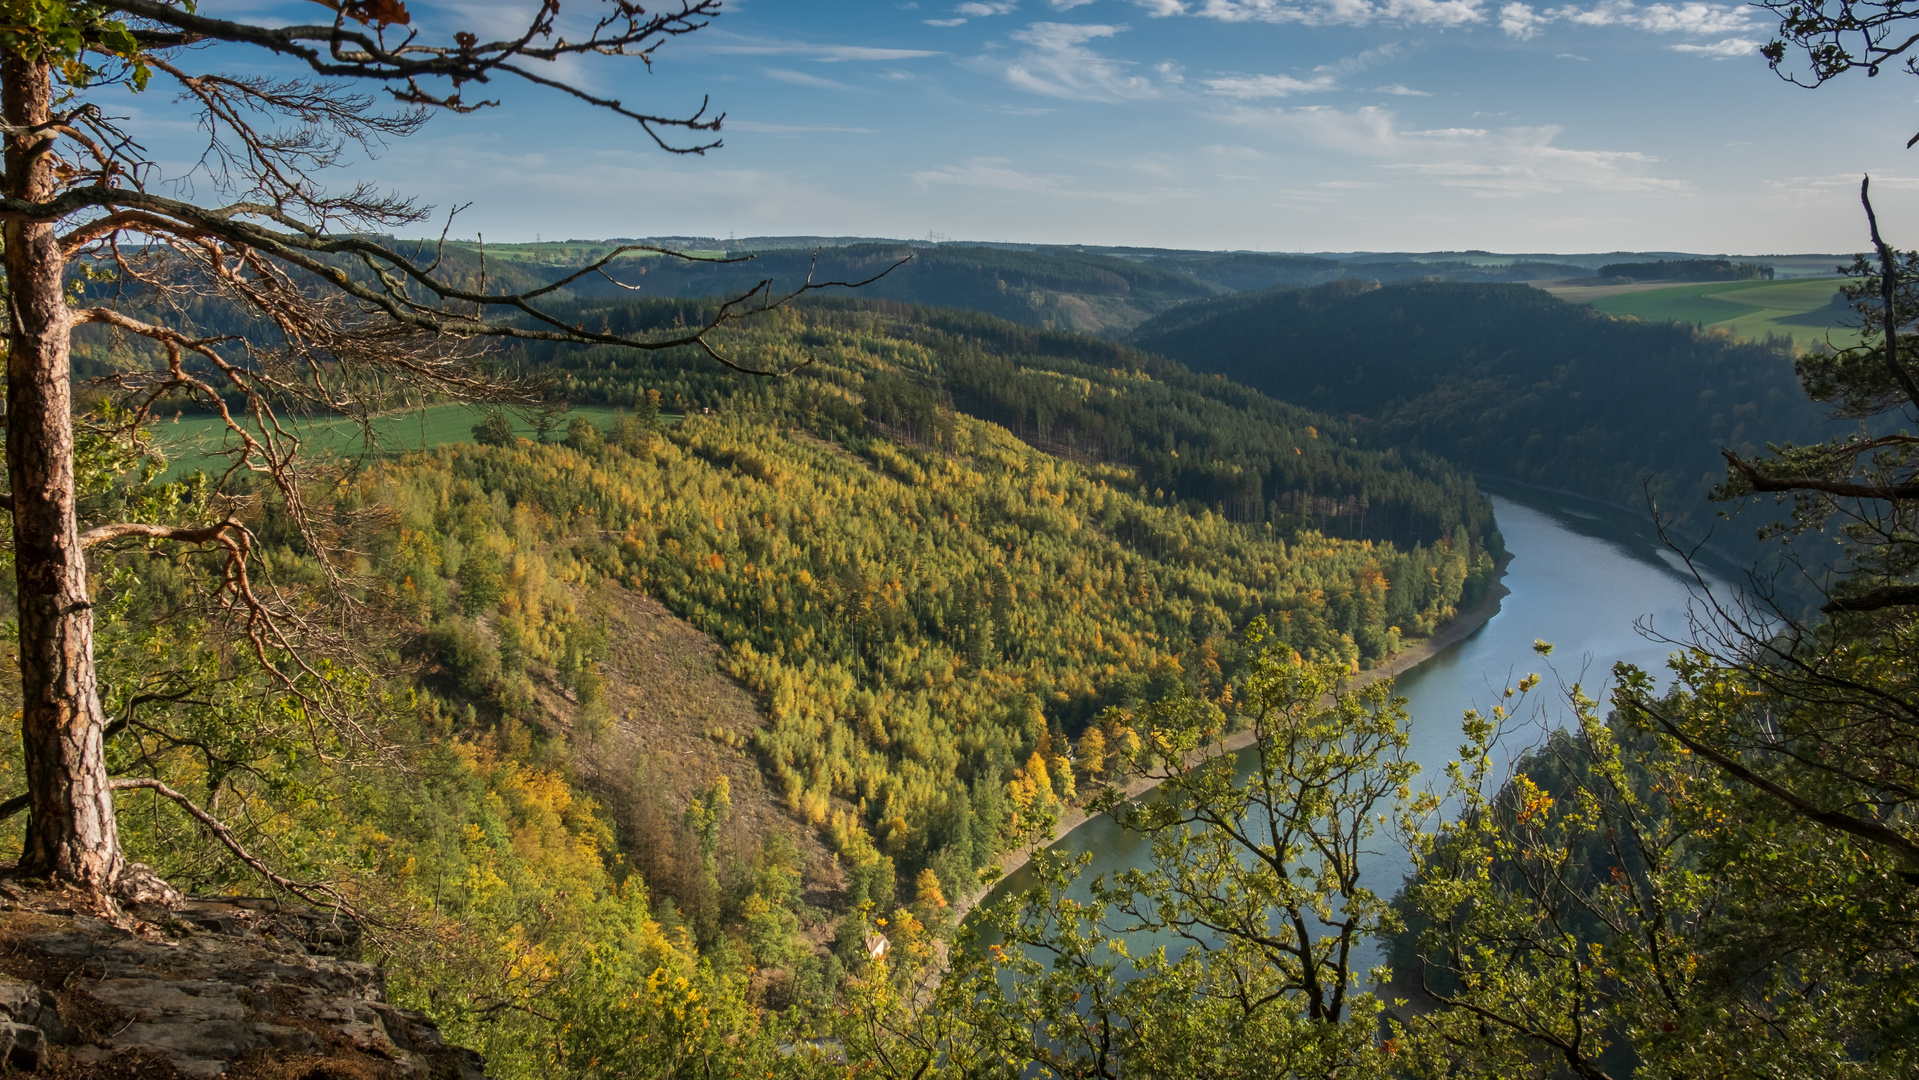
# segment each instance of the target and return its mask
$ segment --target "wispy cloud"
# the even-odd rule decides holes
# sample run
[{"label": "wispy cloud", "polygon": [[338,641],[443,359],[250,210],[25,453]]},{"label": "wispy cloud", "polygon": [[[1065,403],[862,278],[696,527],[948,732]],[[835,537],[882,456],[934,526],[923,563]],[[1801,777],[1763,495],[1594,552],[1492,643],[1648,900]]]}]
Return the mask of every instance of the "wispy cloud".
[{"label": "wispy cloud", "polygon": [[1483,197],[1510,197],[1580,191],[1613,193],[1686,190],[1686,183],[1656,175],[1659,159],[1639,151],[1577,149],[1557,145],[1562,131],[1557,126],[1403,129],[1392,111],[1374,106],[1348,110],[1324,106],[1266,107],[1242,106],[1223,117],[1228,121],[1374,161],[1377,167],[1431,185],[1458,188]]},{"label": "wispy cloud", "polygon": [[1233,76],[1202,80],[1212,93],[1236,99],[1249,100],[1287,97],[1295,94],[1327,91],[1336,88],[1336,81],[1331,75],[1324,75],[1308,80],[1282,75],[1256,75],[1252,76]]},{"label": "wispy cloud", "polygon": [[857,91],[856,87],[837,81],[801,72],[784,69],[768,68],[762,71],[767,77],[790,84],[814,88],[844,91]]},{"label": "wispy cloud", "polygon": [[928,25],[945,28],[961,25],[975,18],[982,18],[1008,14],[1017,9],[1017,4],[1008,0],[970,0],[954,8],[955,16],[950,18],[922,20]]},{"label": "wispy cloud", "polygon": [[1349,75],[1380,66],[1403,57],[1408,51],[1398,42],[1390,42],[1315,67],[1314,72],[1341,75]]},{"label": "wispy cloud", "polygon": [[1102,55],[1087,47],[1089,42],[1114,36],[1128,28],[1120,25],[1037,22],[1011,34],[1011,39],[1027,46],[1018,56],[1000,66],[1009,82],[1032,92],[1060,98],[1096,101],[1113,101],[1157,97],[1162,92],[1161,85],[1142,75],[1132,74],[1132,64]]},{"label": "wispy cloud", "polygon": [[1709,44],[1682,44],[1667,46],[1671,51],[1702,56],[1720,60],[1757,55],[1761,43],[1754,39],[1733,37]]},{"label": "wispy cloud", "polygon": [[1433,96],[1432,92],[1414,89],[1398,84],[1390,84],[1373,88],[1374,92],[1406,97],[1429,97]]},{"label": "wispy cloud", "polygon": [[937,50],[903,49],[746,38],[721,38],[711,44],[696,40],[691,47],[713,54],[724,55],[794,56],[825,63],[850,62],[893,62],[945,55]]}]

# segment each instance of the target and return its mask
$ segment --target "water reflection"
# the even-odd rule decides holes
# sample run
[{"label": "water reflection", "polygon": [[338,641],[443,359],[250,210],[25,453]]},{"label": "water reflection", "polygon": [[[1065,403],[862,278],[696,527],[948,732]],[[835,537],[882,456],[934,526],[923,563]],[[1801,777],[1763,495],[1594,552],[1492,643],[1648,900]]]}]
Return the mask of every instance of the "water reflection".
[{"label": "water reflection", "polygon": [[[1687,635],[1691,579],[1682,562],[1665,549],[1645,517],[1599,504],[1569,502],[1522,489],[1485,484],[1512,559],[1503,583],[1510,591],[1497,615],[1479,630],[1398,679],[1397,692],[1406,698],[1412,719],[1410,753],[1424,767],[1422,782],[1438,791],[1445,786],[1445,765],[1458,754],[1460,714],[1468,708],[1489,709],[1508,685],[1532,671],[1545,675],[1537,715],[1508,734],[1499,747],[1507,762],[1536,746],[1550,728],[1564,724],[1571,715],[1555,687],[1578,682],[1589,696],[1603,700],[1611,685],[1611,666],[1624,660],[1660,676],[1670,648],[1640,631],[1682,639]],[[1054,846],[1057,851],[1094,856],[1083,880],[1148,863],[1149,841],[1103,817],[1085,823]],[[1405,855],[1388,836],[1380,836],[1365,869],[1366,885],[1387,896],[1396,891],[1409,866]],[[990,898],[1032,886],[1033,876],[1023,869],[1007,876]],[[1532,649],[1536,638],[1555,644],[1549,667]],[[1708,576],[1717,591],[1728,574]]]}]

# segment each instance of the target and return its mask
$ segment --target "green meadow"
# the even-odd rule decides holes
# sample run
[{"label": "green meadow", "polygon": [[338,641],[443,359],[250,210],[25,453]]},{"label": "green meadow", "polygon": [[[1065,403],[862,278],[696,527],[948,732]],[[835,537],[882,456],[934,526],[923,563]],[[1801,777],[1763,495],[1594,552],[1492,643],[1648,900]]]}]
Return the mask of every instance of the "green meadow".
[{"label": "green meadow", "polygon": [[1630,287],[1565,290],[1567,299],[1586,302],[1611,315],[1651,321],[1679,321],[1726,332],[1738,339],[1759,340],[1772,336],[1790,336],[1801,350],[1825,343],[1844,346],[1857,342],[1857,330],[1844,324],[1854,316],[1849,309],[1831,306],[1842,280],[1826,277],[1779,281],[1695,283],[1648,289]]},{"label": "green meadow", "polygon": [[[305,453],[356,457],[391,455],[457,442],[472,442],[472,429],[483,416],[478,408],[457,403],[380,416],[373,421],[371,445],[359,425],[341,418],[318,418],[290,421],[286,425],[302,442]],[[217,470],[221,465],[221,451],[234,443],[222,420],[204,415],[158,421],[153,431],[170,464],[163,477],[170,481],[197,469]],[[620,410],[603,406],[575,407],[563,416],[551,439],[563,438],[566,421],[574,417],[586,417],[604,430]],[[536,438],[536,430],[522,418],[514,417],[515,432],[527,438]]]}]

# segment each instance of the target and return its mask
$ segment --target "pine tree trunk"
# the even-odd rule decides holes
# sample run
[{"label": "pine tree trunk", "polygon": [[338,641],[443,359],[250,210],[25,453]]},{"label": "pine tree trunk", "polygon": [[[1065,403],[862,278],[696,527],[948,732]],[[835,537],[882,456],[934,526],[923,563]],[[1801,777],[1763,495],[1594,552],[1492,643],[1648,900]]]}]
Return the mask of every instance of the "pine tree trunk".
[{"label": "pine tree trunk", "polygon": [[[25,873],[59,878],[103,894],[112,886],[123,865],[103,749],[103,717],[96,690],[86,559],[78,536],[69,348],[70,318],[63,293],[64,259],[52,225],[9,221],[4,228],[9,317],[6,447],[11,488],[18,601],[24,757],[31,812],[20,868]],[[49,121],[52,84],[49,66],[9,55],[0,61],[0,109],[5,119],[5,193],[9,198],[43,201],[55,194],[55,179],[45,142],[32,131]]]}]

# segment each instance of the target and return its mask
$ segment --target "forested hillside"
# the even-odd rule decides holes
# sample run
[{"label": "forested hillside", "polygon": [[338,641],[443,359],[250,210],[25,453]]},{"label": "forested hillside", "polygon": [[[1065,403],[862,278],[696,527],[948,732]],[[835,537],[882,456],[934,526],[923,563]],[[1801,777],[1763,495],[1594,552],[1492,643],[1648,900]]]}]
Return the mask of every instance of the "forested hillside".
[{"label": "forested hillside", "polygon": [[[798,405],[858,445],[874,430],[938,448],[955,413],[995,422],[1039,448],[1077,460],[1107,462],[1132,468],[1139,492],[1242,522],[1271,522],[1281,534],[1302,527],[1345,538],[1371,538],[1423,545],[1461,529],[1476,544],[1491,527],[1490,512],[1459,471],[1433,457],[1366,441],[1348,424],[1139,351],[1082,335],[1040,331],[965,312],[934,310],[863,300],[811,303],[789,314],[784,323],[739,331],[728,340],[738,359],[770,368],[810,361],[806,386],[830,387]],[[785,395],[722,373],[689,349],[640,364],[612,349],[555,351],[533,346],[524,355],[535,370],[558,370],[569,401],[635,407],[649,388],[662,392],[661,407],[674,412],[719,407],[742,393]],[[564,316],[628,332],[667,327],[703,317],[705,305],[618,301],[564,306]]]},{"label": "forested hillside", "polygon": [[[405,455],[313,466],[306,534],[264,486],[227,505],[245,520],[276,591],[317,576],[307,536],[324,536],[354,583],[364,629],[317,650],[291,691],[256,666],[244,638],[224,638],[204,592],[218,576],[205,554],[99,549],[97,571],[120,583],[100,625],[112,710],[138,719],[110,732],[112,759],[241,816],[240,839],[397,929],[380,937],[397,998],[430,1011],[506,1076],[593,1075],[586,1063],[640,1046],[663,1071],[695,1059],[731,1075],[855,992],[874,928],[909,949],[1007,848],[1098,787],[1139,744],[1133,711],[1173,691],[1195,693],[1226,717],[1245,650],[1239,631],[1262,616],[1282,641],[1352,671],[1389,657],[1490,587],[1499,540],[1472,482],[1437,460],[1365,446],[1350,426],[1113,343],[966,314],[861,299],[795,307],[714,338],[732,358],[758,366],[810,362],[787,380],[741,381],[694,355],[524,351],[511,362],[552,382],[555,401],[625,408],[609,423],[559,416],[564,445],[505,436]],[[170,802],[128,794],[128,848],[172,880],[199,891],[250,887],[250,874]],[[206,487],[194,478],[154,491],[105,412],[88,467],[90,513],[205,514]],[[347,693],[362,735],[303,753],[302,693]],[[635,329],[698,317],[699,304],[580,300],[571,318]],[[99,336],[88,363],[128,345]]]},{"label": "forested hillside", "polygon": [[[817,281],[863,281],[901,260],[911,259],[885,277],[862,288],[859,295],[921,304],[972,309],[1032,326],[1117,335],[1182,301],[1218,295],[1228,290],[1182,271],[1068,249],[1018,251],[957,245],[930,246],[887,243],[811,249],[766,250],[731,254],[748,257],[739,262],[695,261],[658,257],[624,260],[611,269],[612,276],[650,298],[693,298],[738,295],[770,277],[776,290],[795,288],[810,275]],[[579,253],[521,265],[521,271],[560,276],[607,246],[581,245]],[[571,286],[574,296],[624,300],[634,294],[596,276]]]},{"label": "forested hillside", "polygon": [[1705,494],[1726,477],[1721,447],[1748,454],[1768,441],[1807,440],[1820,430],[1821,414],[1798,390],[1789,342],[1743,343],[1683,326],[1615,319],[1522,285],[1422,283],[1383,286],[1344,282],[1306,290],[1281,289],[1186,305],[1141,327],[1134,343],[1312,409],[1352,418],[1356,430],[1382,443],[1433,452],[1470,469],[1631,505],[1643,505],[1648,485],[1666,513],[1696,530],[1710,523]]}]

